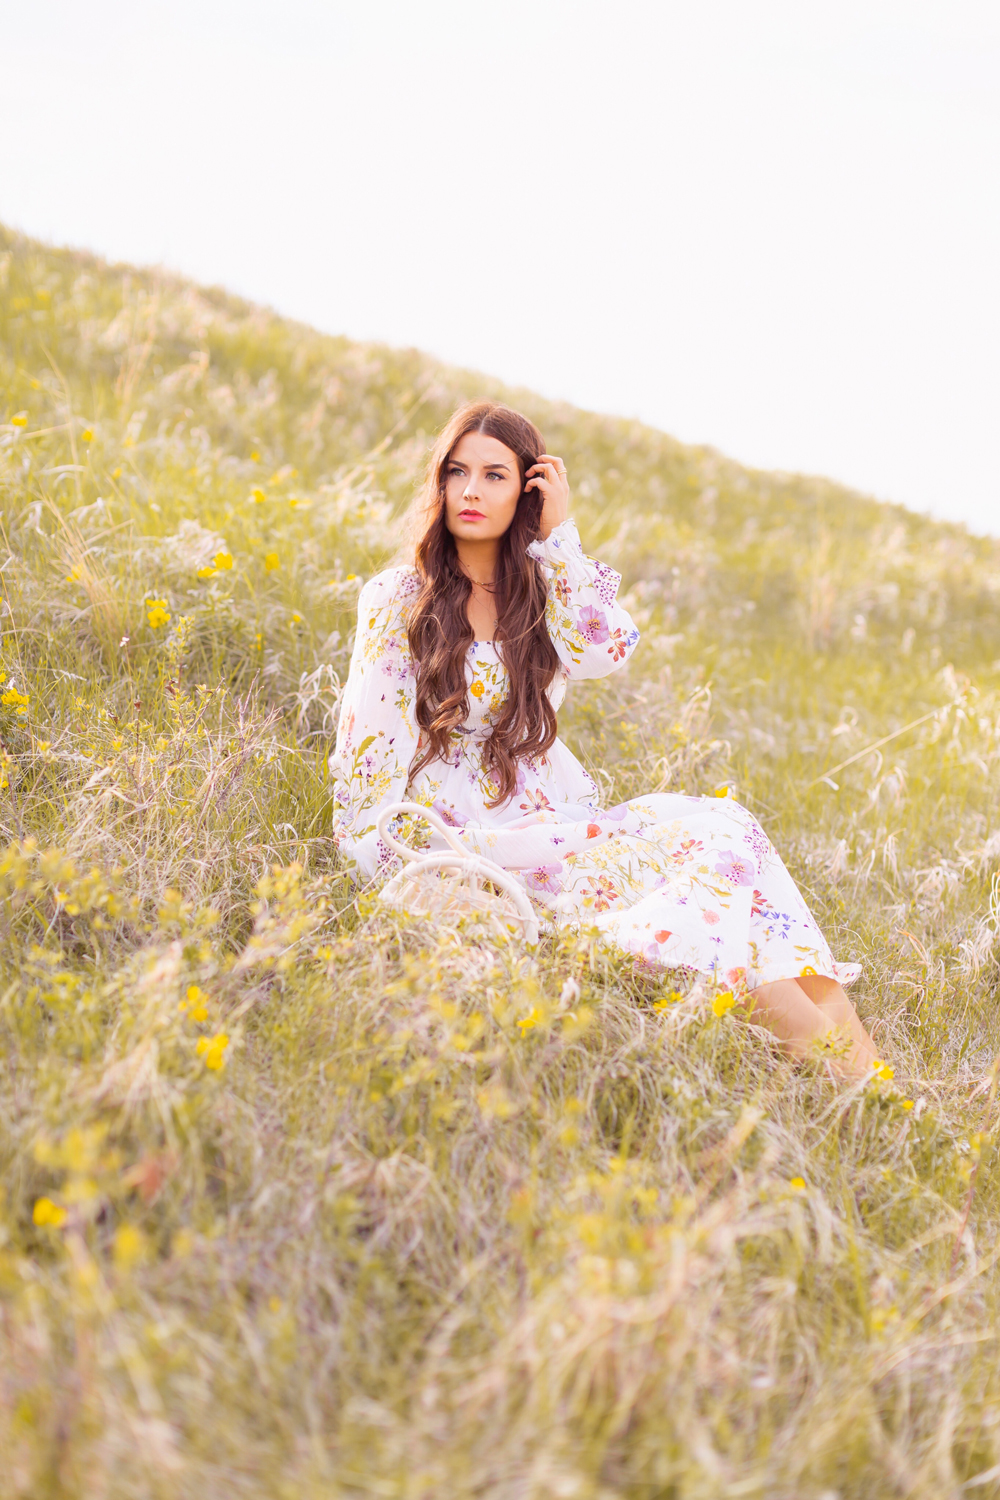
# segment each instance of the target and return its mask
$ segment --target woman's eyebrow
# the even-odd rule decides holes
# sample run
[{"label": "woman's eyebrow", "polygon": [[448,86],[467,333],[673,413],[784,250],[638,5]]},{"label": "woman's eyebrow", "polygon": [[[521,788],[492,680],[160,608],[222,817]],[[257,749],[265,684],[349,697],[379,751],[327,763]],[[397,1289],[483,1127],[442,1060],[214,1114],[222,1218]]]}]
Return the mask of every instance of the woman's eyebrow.
[{"label": "woman's eyebrow", "polygon": [[509,470],[509,466],[501,462],[489,463],[485,465],[486,468],[491,469],[500,469]]}]

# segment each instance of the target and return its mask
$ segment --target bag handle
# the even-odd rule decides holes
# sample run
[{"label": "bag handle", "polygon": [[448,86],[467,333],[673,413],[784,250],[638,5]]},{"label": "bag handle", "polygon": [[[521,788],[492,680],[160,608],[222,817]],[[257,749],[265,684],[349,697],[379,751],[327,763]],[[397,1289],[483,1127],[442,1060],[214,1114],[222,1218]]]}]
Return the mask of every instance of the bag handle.
[{"label": "bag handle", "polygon": [[397,839],[389,832],[388,825],[397,817],[404,814],[420,817],[439,833],[456,853],[467,859],[474,853],[463,845],[454,832],[434,810],[414,802],[405,801],[389,804],[378,816],[376,826],[380,838],[397,856],[407,862],[420,861],[426,857],[426,851],[417,851]]}]

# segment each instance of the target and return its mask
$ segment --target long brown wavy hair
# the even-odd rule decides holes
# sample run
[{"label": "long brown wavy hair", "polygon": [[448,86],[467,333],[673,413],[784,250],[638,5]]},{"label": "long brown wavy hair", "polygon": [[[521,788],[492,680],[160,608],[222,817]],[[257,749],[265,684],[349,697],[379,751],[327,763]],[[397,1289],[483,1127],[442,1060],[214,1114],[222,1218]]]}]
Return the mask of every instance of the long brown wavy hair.
[{"label": "long brown wavy hair", "polygon": [[545,752],[556,739],[556,716],[546,692],[560,663],[544,623],[548,584],[538,563],[526,553],[528,544],[538,537],[542,498],[537,490],[524,491],[525,474],[545,450],[541,434],[527,418],[503,405],[483,401],[470,403],[456,411],[438,438],[431,455],[426,481],[415,503],[411,520],[415,537],[413,557],[422,586],[411,610],[408,632],[410,648],[417,667],[416,720],[422,732],[423,749],[410,774],[436,759],[446,759],[453,730],[469,715],[466,659],[474,635],[466,610],[472,590],[472,581],[460,566],[454,539],[446,526],[445,468],[458,441],[472,431],[493,437],[516,454],[522,489],[513,521],[501,540],[493,584],[498,623],[494,640],[508,675],[507,697],[483,746],[484,767],[498,790],[491,807],[509,801],[517,787],[518,762]]}]

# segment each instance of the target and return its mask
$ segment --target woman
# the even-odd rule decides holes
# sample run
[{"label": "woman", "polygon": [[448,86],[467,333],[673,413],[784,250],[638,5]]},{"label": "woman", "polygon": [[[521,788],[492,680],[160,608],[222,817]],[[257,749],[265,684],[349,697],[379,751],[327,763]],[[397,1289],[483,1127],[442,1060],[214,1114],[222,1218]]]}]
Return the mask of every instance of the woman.
[{"label": "woman", "polygon": [[381,807],[405,799],[433,806],[469,847],[517,874],[538,903],[555,917],[601,928],[620,946],[660,965],[696,969],[753,1001],[753,1014],[801,1057],[842,1028],[839,1067],[852,1076],[863,1076],[876,1052],[840,982],[856,977],[857,969],[837,964],[788,873],[753,816],[733,800],[660,793],[601,810],[595,783],[556,734],[556,714],[569,679],[601,678],[619,668],[634,651],[639,632],[616,599],[620,576],[583,554],[575,525],[568,517],[569,488],[565,468],[526,418],[503,406],[480,401],[457,410],[437,442],[415,511],[414,563],[386,570],[370,580],[360,594],[358,628],[331,769],[335,784],[334,833],[340,848],[362,879],[389,875],[395,862],[374,828]]}]

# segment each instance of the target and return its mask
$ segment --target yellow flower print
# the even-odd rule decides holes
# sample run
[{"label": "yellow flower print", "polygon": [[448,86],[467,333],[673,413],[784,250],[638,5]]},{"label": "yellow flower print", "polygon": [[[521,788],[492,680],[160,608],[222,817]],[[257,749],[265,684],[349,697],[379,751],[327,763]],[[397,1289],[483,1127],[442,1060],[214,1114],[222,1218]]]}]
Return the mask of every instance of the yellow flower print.
[{"label": "yellow flower print", "polygon": [[470,691],[474,697],[479,698],[483,697],[485,690],[483,683],[477,680],[471,684]]}]

